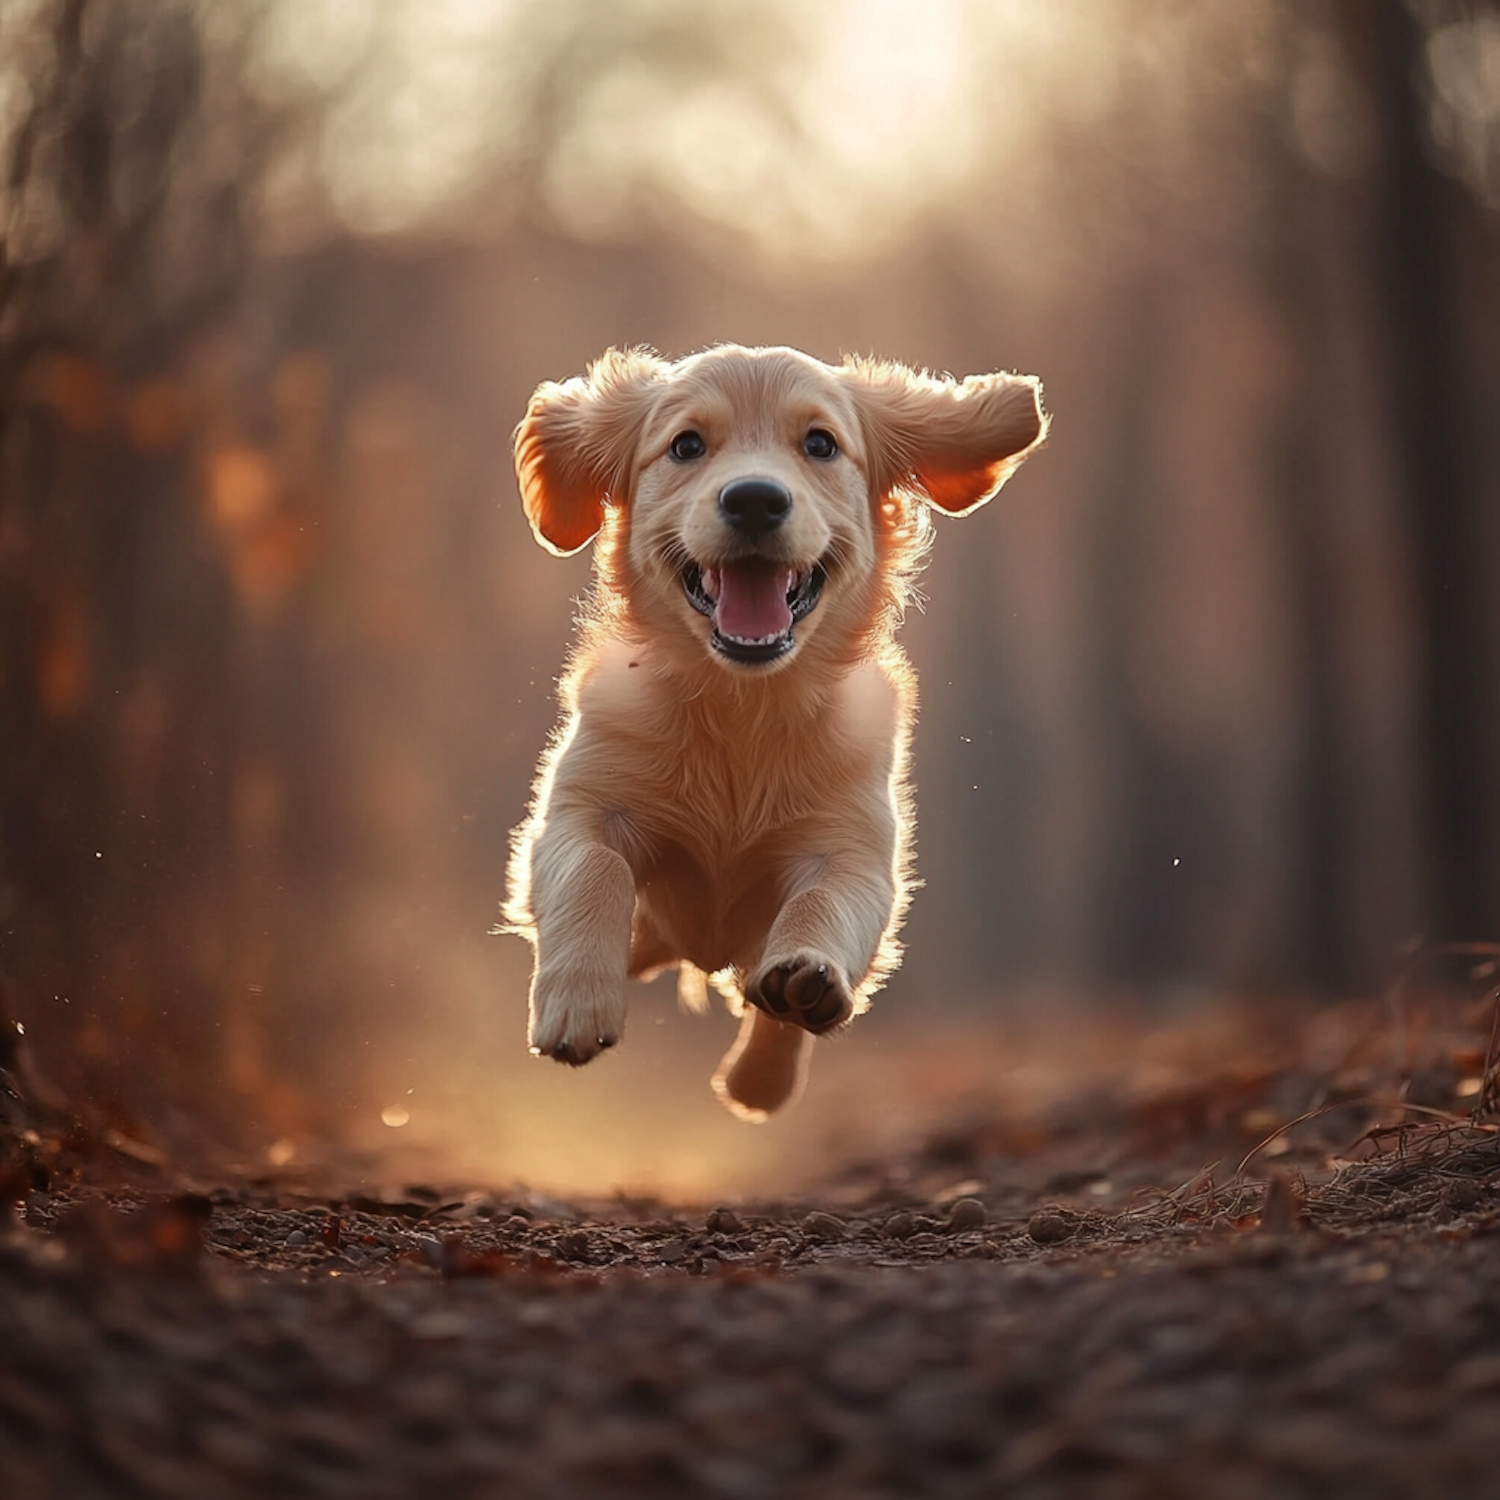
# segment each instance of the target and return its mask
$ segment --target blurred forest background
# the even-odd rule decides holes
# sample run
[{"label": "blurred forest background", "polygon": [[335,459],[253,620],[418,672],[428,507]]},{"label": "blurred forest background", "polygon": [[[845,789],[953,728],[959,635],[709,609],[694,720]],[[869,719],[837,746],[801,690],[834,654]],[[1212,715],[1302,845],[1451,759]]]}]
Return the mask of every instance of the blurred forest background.
[{"label": "blurred forest background", "polygon": [[[922,612],[905,632],[924,685],[916,759],[922,877],[904,969],[848,1048],[880,1045],[887,1013],[941,1025],[1075,995],[1351,994],[1386,985],[1410,942],[1500,938],[1500,4],[1483,0],[79,0],[3,0],[0,43],[0,981],[52,1072],[88,1076],[101,1099],[251,1117],[284,1163],[309,1132],[341,1126],[458,1132],[501,1169],[566,1172],[600,1144],[599,1120],[658,1121],[657,1160],[686,1180],[729,1123],[702,1085],[729,1025],[673,1019],[665,990],[635,1001],[628,1046],[580,1076],[524,1057],[525,946],[488,935],[588,561],[555,562],[533,547],[514,492],[508,436],[536,382],[573,374],[609,343],[683,353],[715,341],[789,342],[827,359],[867,351],[958,374],[1012,367],[1044,378],[1054,437],[992,508],[939,530]],[[672,1049],[698,1049],[681,1085]]]}]

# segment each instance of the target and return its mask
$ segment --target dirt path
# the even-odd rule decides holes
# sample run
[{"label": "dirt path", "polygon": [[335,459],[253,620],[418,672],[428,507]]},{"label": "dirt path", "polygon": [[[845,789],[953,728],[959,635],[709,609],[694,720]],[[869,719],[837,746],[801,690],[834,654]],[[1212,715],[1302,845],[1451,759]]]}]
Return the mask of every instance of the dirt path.
[{"label": "dirt path", "polygon": [[[3,1195],[18,1206],[0,1244],[0,1493],[8,1500],[236,1496],[459,1497],[712,1497],[1101,1496],[1481,1496],[1500,1493],[1500,1138],[1460,1121],[1456,1100],[1395,1111],[1406,1123],[1368,1133],[1393,1111],[1345,1067],[1347,1099],[1290,1065],[1092,1105],[1018,1133],[973,1116],[876,1163],[852,1163],[798,1203],[684,1206],[638,1201],[575,1201],[414,1185],[357,1193],[330,1182],[216,1180],[145,1162],[132,1142],[58,1137],[11,1121]],[[1429,1096],[1464,1092],[1461,1066],[1426,1076]],[[1289,1101],[1317,1086],[1326,1103],[1299,1124]],[[1267,1142],[1242,1175],[1233,1169],[1248,1148]]]}]

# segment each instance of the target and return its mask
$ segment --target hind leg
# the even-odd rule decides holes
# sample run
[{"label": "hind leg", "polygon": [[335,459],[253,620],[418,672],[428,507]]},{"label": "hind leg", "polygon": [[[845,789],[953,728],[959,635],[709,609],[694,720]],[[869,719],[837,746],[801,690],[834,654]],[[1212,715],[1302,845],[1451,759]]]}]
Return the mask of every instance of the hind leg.
[{"label": "hind leg", "polygon": [[711,1081],[716,1094],[735,1115],[756,1124],[797,1097],[805,1083],[814,1037],[800,1026],[777,1021],[765,1013],[748,1006],[743,1011],[739,1034]]},{"label": "hind leg", "polygon": [[630,979],[651,980],[664,969],[679,962],[680,956],[659,932],[650,915],[638,900],[633,914],[628,972]]}]

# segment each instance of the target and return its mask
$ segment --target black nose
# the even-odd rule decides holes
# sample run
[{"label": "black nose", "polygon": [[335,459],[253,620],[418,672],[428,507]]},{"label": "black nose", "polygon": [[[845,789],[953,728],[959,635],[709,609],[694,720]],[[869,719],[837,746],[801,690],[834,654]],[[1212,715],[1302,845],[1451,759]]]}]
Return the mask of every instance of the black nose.
[{"label": "black nose", "polygon": [[775,481],[757,478],[744,478],[732,481],[724,486],[719,495],[719,508],[726,522],[733,528],[754,534],[769,532],[780,526],[790,514],[793,504],[792,495],[786,487]]}]

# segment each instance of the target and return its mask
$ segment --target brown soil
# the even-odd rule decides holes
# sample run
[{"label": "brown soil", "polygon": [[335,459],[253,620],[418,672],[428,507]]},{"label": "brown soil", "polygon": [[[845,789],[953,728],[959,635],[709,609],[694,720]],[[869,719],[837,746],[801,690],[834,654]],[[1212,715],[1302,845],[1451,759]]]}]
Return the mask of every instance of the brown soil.
[{"label": "brown soil", "polygon": [[263,1180],[165,1160],[159,1148],[38,1104],[13,1056],[0,1101],[0,1199],[14,1206],[0,1242],[0,1493],[10,1500],[249,1496],[430,1497],[723,1497],[727,1500],[933,1496],[1441,1497],[1500,1494],[1500,1136],[1487,1122],[1496,1086],[1485,1026],[1428,1033],[1420,1065],[1395,1073],[1364,1056],[1362,1018],[1331,1068],[1295,1054],[1090,1097],[1022,1123],[970,1106],[873,1161],[851,1161],[796,1201],[690,1205],[633,1199],[586,1201],[425,1183],[351,1189],[366,1169]]}]

